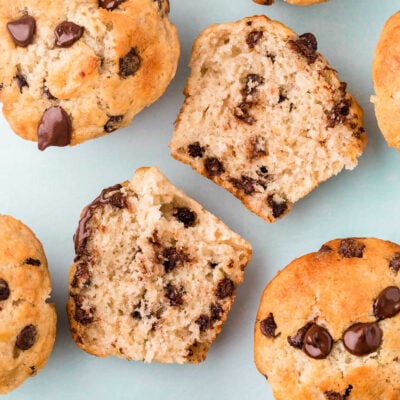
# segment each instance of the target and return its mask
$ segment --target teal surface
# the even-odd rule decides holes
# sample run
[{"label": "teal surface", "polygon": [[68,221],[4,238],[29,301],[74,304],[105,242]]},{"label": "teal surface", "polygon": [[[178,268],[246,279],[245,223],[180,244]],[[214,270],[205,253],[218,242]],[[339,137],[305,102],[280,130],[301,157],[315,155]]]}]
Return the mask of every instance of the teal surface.
[{"label": "teal surface", "polygon": [[[370,96],[373,92],[371,80],[371,65],[374,48],[385,20],[400,8],[400,0],[332,0],[325,4],[304,8],[291,6],[279,0],[272,7],[258,6],[250,0],[171,0],[171,17],[179,30],[182,47],[182,54],[177,75],[164,96],[138,116],[130,127],[106,137],[72,148],[50,148],[41,154],[35,144],[25,141],[13,134],[4,119],[0,116],[0,212],[18,217],[32,228],[43,243],[49,262],[53,285],[52,300],[56,303],[59,317],[56,345],[46,368],[33,379],[29,379],[18,389],[4,397],[8,400],[105,399],[175,400],[226,399],[273,399],[269,386],[253,364],[253,326],[262,290],[278,271],[298,256],[317,249],[326,241],[337,237],[370,236],[400,242],[400,154],[387,146],[377,127]],[[201,30],[212,23],[235,20],[250,15],[264,13],[288,25],[299,33],[312,32],[317,36],[320,50],[338,71],[364,109],[369,144],[356,170],[345,172],[323,184],[295,206],[293,211],[273,226],[246,210],[236,198],[170,157],[167,145],[172,134],[173,124],[183,99],[181,94],[189,71],[188,63],[192,42]],[[82,207],[98,195],[101,189],[131,177],[135,169],[144,165],[158,165],[171,180],[253,244],[254,256],[245,273],[245,281],[238,291],[237,299],[222,333],[212,347],[206,361],[199,366],[151,365],[112,358],[100,359],[88,355],[77,348],[70,337],[65,311],[67,295],[67,274],[74,255],[72,239]]]}]

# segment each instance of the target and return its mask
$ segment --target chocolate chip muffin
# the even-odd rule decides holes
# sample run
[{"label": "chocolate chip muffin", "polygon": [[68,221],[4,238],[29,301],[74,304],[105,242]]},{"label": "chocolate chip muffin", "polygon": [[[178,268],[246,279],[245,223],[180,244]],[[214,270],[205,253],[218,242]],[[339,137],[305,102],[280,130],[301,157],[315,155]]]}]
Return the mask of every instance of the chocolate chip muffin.
[{"label": "chocolate chip muffin", "polygon": [[399,334],[400,330],[400,245],[377,239],[351,238],[327,242],[318,252],[309,254],[295,260],[275,277],[265,290],[262,297],[255,326],[255,361],[258,369],[270,382],[276,400],[302,400],[306,399],[325,400],[394,400],[400,398]]},{"label": "chocolate chip muffin", "polygon": [[7,393],[23,383],[25,379],[34,375],[45,366],[54,344],[56,329],[56,314],[54,305],[46,302],[51,291],[51,287],[46,258],[41,244],[32,231],[19,221],[9,216],[0,215],[0,318],[1,322],[0,331],[0,394]]},{"label": "chocolate chip muffin", "polygon": [[398,95],[400,83],[400,69],[399,65],[400,49],[400,12],[396,12],[385,24],[375,51],[372,70],[372,76],[376,95],[371,99],[375,106],[375,112],[378,122],[379,127],[385,138],[389,146],[395,147],[400,152],[400,121],[398,117],[400,110],[400,100]]},{"label": "chocolate chip muffin", "polygon": [[[329,0],[284,0],[288,3],[295,5],[306,6],[320,3],[328,1]],[[275,1],[276,0],[252,0],[256,3],[262,5],[273,5]]]},{"label": "chocolate chip muffin", "polygon": [[61,146],[72,145],[107,134],[128,125],[137,113],[160,97],[175,74],[179,52],[179,44],[176,30],[168,18],[169,5],[168,0],[107,0],[35,1],[18,0],[11,2],[5,2],[0,9],[0,51],[2,58],[0,69],[0,99],[3,103],[3,113],[14,131],[23,138],[38,142],[39,149],[43,150],[50,146]]},{"label": "chocolate chip muffin", "polygon": [[83,212],[74,238],[76,257],[70,273],[70,294],[67,307],[72,335],[78,346],[89,353],[104,357],[112,355],[130,360],[156,361],[164,363],[197,363],[205,359],[208,349],[220,331],[235,297],[237,285],[243,280],[243,271],[251,256],[251,246],[215,217],[171,184],[156,167],[138,169],[132,181],[105,189]]},{"label": "chocolate chip muffin", "polygon": [[357,165],[357,157],[361,155],[366,143],[366,137],[362,123],[362,112],[354,99],[346,90],[346,84],[338,79],[335,71],[317,51],[317,41],[310,32],[299,36],[280,23],[263,16],[254,16],[236,22],[210,26],[198,37],[194,45],[191,60],[192,71],[185,90],[186,98],[176,122],[174,135],[170,145],[173,157],[187,164],[234,194],[251,210],[269,222],[273,222],[291,209],[294,203],[307,194],[321,182],[340,172],[343,168],[352,169]]}]

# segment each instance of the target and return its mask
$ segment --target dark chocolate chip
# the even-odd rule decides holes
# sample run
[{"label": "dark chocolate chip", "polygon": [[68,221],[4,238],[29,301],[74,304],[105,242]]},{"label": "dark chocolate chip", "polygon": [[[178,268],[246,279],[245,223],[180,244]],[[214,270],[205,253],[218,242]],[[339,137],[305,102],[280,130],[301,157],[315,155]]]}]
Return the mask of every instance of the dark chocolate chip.
[{"label": "dark chocolate chip", "polygon": [[323,359],[327,357],[330,353],[332,349],[333,344],[333,340],[331,336],[328,331],[324,328],[316,324],[312,324],[305,334],[303,341],[303,351],[309,356],[315,359]]},{"label": "dark chocolate chip", "polygon": [[22,47],[26,47],[33,42],[33,40],[36,28],[36,22],[34,18],[30,16],[24,16],[16,20],[7,23],[7,28],[13,40],[16,45]]},{"label": "dark chocolate chip", "polygon": [[339,250],[339,254],[343,257],[348,258],[362,258],[365,247],[365,245],[361,242],[357,240],[353,239],[343,239],[340,244]]},{"label": "dark chocolate chip", "polygon": [[288,207],[288,206],[286,201],[279,201],[279,202],[274,200],[274,195],[269,195],[267,199],[268,204],[272,210],[272,213],[274,218],[278,218],[285,213]]},{"label": "dark chocolate chip", "polygon": [[254,185],[256,184],[256,180],[253,179],[242,174],[241,179],[231,178],[229,180],[233,185],[236,188],[243,191],[246,195],[250,195],[254,193],[255,191]]},{"label": "dark chocolate chip", "polygon": [[54,106],[47,109],[44,113],[38,127],[38,149],[43,150],[50,146],[56,146],[61,147],[69,145],[71,141],[71,122],[69,116],[60,106]]},{"label": "dark chocolate chip", "polygon": [[400,288],[395,286],[391,286],[383,290],[375,300],[373,308],[375,317],[380,320],[393,317],[400,312]]},{"label": "dark chocolate chip", "polygon": [[124,117],[123,115],[118,115],[116,116],[110,116],[108,120],[104,126],[104,131],[108,133],[110,133],[118,129],[120,124]]},{"label": "dark chocolate chip", "polygon": [[29,349],[33,346],[36,341],[37,337],[37,330],[35,326],[33,325],[27,325],[21,330],[16,339],[16,347],[20,349],[21,350],[25,351]]},{"label": "dark chocolate chip", "polygon": [[265,139],[259,136],[252,136],[249,140],[248,151],[248,155],[251,160],[252,160],[263,157],[263,156],[267,155],[266,143]]},{"label": "dark chocolate chip", "polygon": [[56,100],[58,99],[54,96],[52,94],[47,86],[44,86],[43,88],[43,92],[48,99],[51,100]]},{"label": "dark chocolate chip", "polygon": [[267,318],[263,319],[265,320],[260,321],[260,330],[263,335],[269,338],[274,338],[276,337],[276,333],[277,325],[274,319],[274,317],[272,313],[270,313]]},{"label": "dark chocolate chip", "polygon": [[68,21],[64,21],[57,25],[54,32],[55,36],[55,46],[64,48],[72,46],[76,41],[80,39],[83,34],[84,28],[72,22]]},{"label": "dark chocolate chip", "polygon": [[220,175],[225,171],[222,162],[217,159],[218,158],[213,157],[205,158],[204,165],[208,176],[212,177]]},{"label": "dark chocolate chip", "polygon": [[177,208],[174,214],[173,214],[176,219],[183,223],[185,228],[192,227],[195,225],[196,217],[196,213],[188,208],[186,207],[180,207],[178,208]]},{"label": "dark chocolate chip", "polygon": [[325,391],[324,394],[327,400],[343,400],[343,396],[340,393],[332,391]]},{"label": "dark chocolate chip", "polygon": [[203,157],[205,150],[205,148],[201,146],[199,142],[195,142],[193,143],[188,145],[188,151],[189,155],[193,158],[199,158]]},{"label": "dark chocolate chip", "polygon": [[291,40],[288,42],[290,47],[297,52],[306,58],[308,64],[311,64],[315,62],[318,56],[316,52],[317,48],[317,41],[315,37],[312,33],[306,33],[299,36],[298,40]]},{"label": "dark chocolate chip", "polygon": [[87,307],[83,308],[84,297],[80,295],[74,295],[71,297],[73,297],[75,304],[75,308],[74,319],[79,323],[82,325],[87,325],[93,322],[94,318],[94,309],[91,307],[87,308]]},{"label": "dark chocolate chip", "polygon": [[389,267],[395,271],[396,272],[398,272],[400,269],[400,253],[395,253],[391,260],[390,259]]},{"label": "dark chocolate chip", "polygon": [[212,322],[218,321],[220,320],[223,313],[223,309],[219,303],[211,303],[210,308],[210,318]]},{"label": "dark chocolate chip", "polygon": [[348,328],[345,332],[343,336],[343,342],[346,349],[352,354],[358,356],[362,356],[367,355],[377,350],[381,344],[383,334],[377,323],[356,323]]},{"label": "dark chocolate chip", "polygon": [[327,128],[334,128],[336,125],[343,124],[346,120],[348,116],[350,111],[351,102],[349,99],[343,98],[339,103],[335,105],[332,109],[327,115]]},{"label": "dark chocolate chip", "polygon": [[268,174],[268,170],[267,167],[263,166],[261,166],[260,169],[260,171],[263,175]]},{"label": "dark chocolate chip", "polygon": [[249,48],[253,49],[263,36],[263,32],[261,31],[252,31],[247,35],[246,42]]},{"label": "dark chocolate chip", "polygon": [[215,268],[218,264],[219,263],[215,263],[211,262],[209,264],[212,269],[216,269]]},{"label": "dark chocolate chip", "polygon": [[41,261],[37,259],[31,258],[30,257],[28,258],[24,261],[24,264],[35,266],[37,267],[41,266]]},{"label": "dark chocolate chip", "polygon": [[347,387],[343,396],[343,400],[347,399],[350,395],[352,390],[353,390],[353,386],[350,384],[351,385],[347,385],[349,386]]},{"label": "dark chocolate chip", "polygon": [[183,292],[182,288],[178,288],[172,284],[168,284],[165,291],[165,296],[169,301],[171,306],[179,306],[183,304]]},{"label": "dark chocolate chip", "polygon": [[17,81],[18,88],[19,86],[20,93],[22,93],[24,87],[28,87],[29,89],[29,85],[26,79],[26,77],[19,73],[15,76],[15,80]]},{"label": "dark chocolate chip", "polygon": [[234,108],[234,112],[233,113],[236,118],[240,120],[249,125],[253,125],[256,121],[256,120],[250,113],[250,111],[253,105],[253,103],[245,101],[242,101],[238,106]]},{"label": "dark chocolate chip", "polygon": [[256,92],[258,87],[264,84],[264,78],[260,75],[254,73],[246,75],[246,80],[244,88],[242,90],[242,95],[245,97],[250,95],[254,95]]},{"label": "dark chocolate chip", "polygon": [[140,320],[142,319],[141,313],[138,311],[133,311],[131,315],[133,319]]},{"label": "dark chocolate chip", "polygon": [[99,0],[99,5],[100,7],[105,9],[111,11],[115,9],[122,3],[127,0]]},{"label": "dark chocolate chip", "polygon": [[165,269],[166,274],[167,273],[173,270],[177,267],[181,266],[186,262],[188,261],[188,257],[184,251],[180,250],[179,250],[175,247],[168,247],[170,248],[165,248],[162,253],[163,265]]},{"label": "dark chocolate chip", "polygon": [[126,78],[130,76],[133,76],[139,69],[141,65],[142,60],[137,51],[135,48],[132,48],[125,56],[119,59],[119,74],[122,78]]},{"label": "dark chocolate chip", "polygon": [[199,326],[200,332],[203,332],[212,327],[212,325],[210,319],[207,315],[203,314],[201,314],[197,320],[194,322]]},{"label": "dark chocolate chip", "polygon": [[302,349],[304,343],[304,339],[305,335],[308,330],[313,324],[312,322],[308,323],[297,331],[295,335],[292,336],[288,336],[287,340],[290,345],[298,349]]},{"label": "dark chocolate chip", "polygon": [[77,264],[75,273],[72,281],[71,286],[75,288],[82,288],[87,287],[90,285],[91,281],[91,275],[88,268],[87,264],[83,262],[81,262]]},{"label": "dark chocolate chip", "polygon": [[36,373],[36,367],[35,366],[31,366],[29,367],[30,371],[30,374],[33,375]]},{"label": "dark chocolate chip", "polygon": [[278,104],[279,104],[287,100],[288,100],[287,96],[282,94],[279,94]]},{"label": "dark chocolate chip", "polygon": [[0,278],[0,301],[3,301],[8,299],[10,294],[10,291],[8,283],[5,280]]},{"label": "dark chocolate chip", "polygon": [[230,279],[228,278],[224,278],[218,282],[217,288],[216,290],[216,294],[219,299],[223,299],[225,298],[233,295],[235,288],[234,282]]}]

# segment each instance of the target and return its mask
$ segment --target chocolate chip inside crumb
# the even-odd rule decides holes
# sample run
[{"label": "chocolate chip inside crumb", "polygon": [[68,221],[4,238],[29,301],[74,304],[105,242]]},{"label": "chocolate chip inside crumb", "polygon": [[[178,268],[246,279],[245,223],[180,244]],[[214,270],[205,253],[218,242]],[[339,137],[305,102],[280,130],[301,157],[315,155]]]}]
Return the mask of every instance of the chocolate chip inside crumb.
[{"label": "chocolate chip inside crumb", "polygon": [[398,272],[400,269],[400,253],[395,253],[395,254],[390,261],[389,266],[392,269],[396,272]]},{"label": "chocolate chip inside crumb", "polygon": [[336,125],[343,124],[346,120],[348,116],[350,111],[351,102],[349,99],[343,98],[339,103],[335,105],[332,109],[327,115],[327,128],[334,128]]},{"label": "chocolate chip inside crumb", "polygon": [[199,158],[203,157],[205,150],[205,148],[201,146],[199,142],[195,142],[189,145],[188,146],[188,151],[189,155],[193,158]]},{"label": "chocolate chip inside crumb", "polygon": [[119,75],[123,78],[127,78],[127,77],[135,75],[135,74],[139,69],[141,65],[142,60],[137,51],[135,48],[132,48],[125,56],[119,59]]},{"label": "chocolate chip inside crumb", "polygon": [[73,280],[72,281],[71,286],[75,288],[82,288],[87,287],[90,285],[91,281],[91,277],[87,264],[86,264],[82,262],[77,264],[76,269]]},{"label": "chocolate chip inside crumb", "polygon": [[267,199],[268,204],[272,210],[272,213],[274,218],[278,218],[282,215],[284,214],[288,207],[287,202],[283,200],[278,201],[276,200],[274,195],[269,195]]},{"label": "chocolate chip inside crumb", "polygon": [[290,47],[297,52],[302,55],[306,58],[308,64],[311,64],[315,62],[318,56],[316,52],[317,48],[317,41],[315,37],[312,33],[306,33],[299,36],[298,40],[291,40],[288,42]]},{"label": "chocolate chip inside crumb", "polygon": [[207,315],[203,314],[199,316],[199,318],[194,322],[199,326],[200,332],[203,332],[211,328],[211,323],[210,319]]},{"label": "chocolate chip inside crumb", "polygon": [[234,112],[233,113],[236,118],[244,122],[249,125],[253,125],[256,121],[256,120],[250,113],[251,107],[252,109],[253,104],[252,102],[244,101],[234,108]]},{"label": "chocolate chip inside crumb", "polygon": [[310,322],[298,330],[296,334],[287,338],[289,344],[293,347],[300,349],[303,347],[304,339],[304,337],[309,328],[314,324]]},{"label": "chocolate chip inside crumb", "polygon": [[77,322],[83,325],[87,325],[93,322],[94,318],[94,308],[90,307],[84,305],[85,300],[83,296],[79,295],[75,295],[71,296],[73,297],[75,305],[75,309],[74,318]]},{"label": "chocolate chip inside crumb", "polygon": [[3,301],[8,299],[10,294],[10,291],[8,283],[4,279],[0,279],[0,301]]},{"label": "chocolate chip inside crumb", "polygon": [[223,313],[223,309],[219,303],[211,303],[210,308],[210,317],[212,322],[218,321],[220,320]]},{"label": "chocolate chip inside crumb", "polygon": [[265,320],[260,321],[260,330],[263,335],[269,338],[274,338],[276,337],[276,333],[277,325],[274,319],[274,317],[272,313],[270,313],[267,318],[263,319]]},{"label": "chocolate chip inside crumb", "polygon": [[233,295],[235,288],[234,282],[230,279],[228,278],[224,278],[218,282],[217,288],[216,290],[216,294],[219,299],[223,299],[225,298]]},{"label": "chocolate chip inside crumb", "polygon": [[36,341],[37,335],[37,330],[35,326],[33,325],[28,325],[23,328],[18,335],[16,339],[16,347],[20,349],[21,350],[25,351],[29,349],[33,346]]},{"label": "chocolate chip inside crumb", "polygon": [[27,258],[24,262],[24,264],[40,267],[38,266],[41,266],[41,261],[37,259],[31,258]]},{"label": "chocolate chip inside crumb", "polygon": [[177,208],[174,214],[173,214],[176,219],[183,223],[185,228],[191,227],[195,225],[196,217],[196,213],[188,208],[186,207],[180,207],[178,208]]},{"label": "chocolate chip inside crumb", "polygon": [[264,79],[261,75],[253,73],[246,76],[246,80],[244,88],[242,90],[242,94],[244,97],[255,94],[255,91],[256,93],[258,87],[264,84]]},{"label": "chocolate chip inside crumb", "polygon": [[224,168],[222,162],[218,160],[218,159],[214,157],[206,158],[206,159],[204,163],[206,171],[208,175],[208,176],[212,177],[220,175],[224,172]]},{"label": "chocolate chip inside crumb", "polygon": [[261,31],[252,31],[247,35],[246,42],[249,48],[253,49],[263,36],[263,32]]},{"label": "chocolate chip inside crumb", "polygon": [[142,319],[141,313],[138,311],[133,311],[131,315],[133,319],[140,320]]},{"label": "chocolate chip inside crumb", "polygon": [[357,240],[353,239],[345,239],[341,241],[339,249],[339,253],[342,257],[349,258],[362,258],[365,247],[365,245],[361,242]]},{"label": "chocolate chip inside crumb", "polygon": [[188,256],[181,250],[179,250],[175,247],[170,247],[163,250],[162,255],[162,259],[164,260],[163,264],[166,273],[171,271],[177,267],[178,266],[182,266],[187,260],[188,262]]},{"label": "chocolate chip inside crumb", "polygon": [[253,179],[242,174],[241,179],[231,178],[230,181],[233,185],[236,188],[243,191],[246,195],[250,195],[254,193],[255,189],[254,185],[256,184],[256,180]]},{"label": "chocolate chip inside crumb", "polygon": [[21,95],[23,92],[23,88],[25,87],[29,87],[29,85],[26,79],[26,77],[19,73],[15,77],[15,79],[19,88]]},{"label": "chocolate chip inside crumb", "polygon": [[165,296],[169,301],[171,306],[179,306],[183,304],[183,292],[182,288],[178,288],[172,284],[168,284],[165,291]]},{"label": "chocolate chip inside crumb", "polygon": [[124,117],[123,115],[118,115],[116,116],[110,116],[108,120],[104,126],[104,131],[108,133],[110,133],[118,129],[120,124]]}]

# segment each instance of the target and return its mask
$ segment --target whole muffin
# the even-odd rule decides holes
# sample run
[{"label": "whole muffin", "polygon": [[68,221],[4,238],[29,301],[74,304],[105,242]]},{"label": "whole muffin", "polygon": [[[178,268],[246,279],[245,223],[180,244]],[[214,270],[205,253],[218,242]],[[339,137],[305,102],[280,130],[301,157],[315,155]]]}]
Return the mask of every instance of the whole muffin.
[{"label": "whole muffin", "polygon": [[0,99],[3,103],[3,112],[13,130],[22,137],[29,140],[38,141],[38,147],[42,150],[49,146],[61,146],[72,145],[107,134],[128,125],[137,113],[160,97],[175,74],[179,52],[179,44],[176,29],[168,19],[169,0],[70,0],[39,0],[35,2],[17,0],[12,2],[3,2],[0,12],[0,52],[2,56],[0,67]]}]

